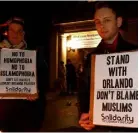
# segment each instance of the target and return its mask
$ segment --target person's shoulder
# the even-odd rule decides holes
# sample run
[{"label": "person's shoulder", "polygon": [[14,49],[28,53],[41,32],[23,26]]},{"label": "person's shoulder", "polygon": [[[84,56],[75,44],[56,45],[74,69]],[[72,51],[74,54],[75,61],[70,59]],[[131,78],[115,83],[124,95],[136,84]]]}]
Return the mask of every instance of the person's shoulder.
[{"label": "person's shoulder", "polygon": [[2,48],[3,44],[3,42],[0,42],[0,48]]},{"label": "person's shoulder", "polygon": [[119,44],[119,50],[121,51],[125,51],[138,50],[138,45],[136,44],[134,44],[126,40],[119,34],[119,42],[118,40]]},{"label": "person's shoulder", "polygon": [[92,55],[96,55],[99,48],[100,47],[95,47],[97,48],[93,48],[92,51],[87,54],[86,58],[89,59],[90,59]]},{"label": "person's shoulder", "polygon": [[90,65],[91,61],[91,57],[97,53],[95,52],[97,48],[93,48],[92,51],[87,54],[84,61],[84,67],[88,67],[86,66]]},{"label": "person's shoulder", "polygon": [[2,40],[4,41],[0,42],[0,48],[10,48],[11,47],[10,43],[6,40]]},{"label": "person's shoulder", "polygon": [[101,54],[102,52],[103,47],[102,46],[102,39],[101,41],[98,45],[97,47],[93,48],[91,52],[87,54],[87,58],[91,58],[92,55]]},{"label": "person's shoulder", "polygon": [[132,50],[138,50],[138,45],[136,44],[134,44],[125,40],[124,41],[124,46],[125,50],[129,51]]},{"label": "person's shoulder", "polygon": [[121,49],[123,51],[137,51],[138,49],[138,45],[136,44],[134,44],[124,40],[124,44],[123,42]]}]

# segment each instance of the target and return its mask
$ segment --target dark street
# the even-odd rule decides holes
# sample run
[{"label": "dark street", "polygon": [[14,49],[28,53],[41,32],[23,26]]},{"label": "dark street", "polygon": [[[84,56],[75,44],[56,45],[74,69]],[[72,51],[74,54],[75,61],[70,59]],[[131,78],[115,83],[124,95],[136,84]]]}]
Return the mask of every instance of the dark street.
[{"label": "dark street", "polygon": [[[45,118],[43,126],[41,130],[42,132],[51,131],[55,131],[66,128],[73,127],[79,127],[78,122],[79,117],[78,114],[77,100],[77,96],[76,95],[72,96],[59,96],[59,93],[55,92],[48,92],[46,100],[47,100],[47,104],[45,114]],[[69,102],[71,102],[71,105],[69,106],[66,104]]]}]

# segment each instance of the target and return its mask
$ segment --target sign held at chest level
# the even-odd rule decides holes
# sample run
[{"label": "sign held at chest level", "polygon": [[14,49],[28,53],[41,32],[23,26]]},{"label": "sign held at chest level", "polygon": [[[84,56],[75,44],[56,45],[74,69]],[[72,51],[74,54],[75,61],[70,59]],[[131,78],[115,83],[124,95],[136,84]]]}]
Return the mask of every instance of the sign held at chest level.
[{"label": "sign held at chest level", "polygon": [[131,52],[127,52],[117,53],[98,55],[93,55],[92,57],[91,70],[91,79],[90,77],[91,82],[90,95],[91,93],[90,100],[90,114],[92,114],[92,116],[93,124],[98,125],[113,126],[120,127],[137,128],[138,126],[138,67],[137,69],[138,63],[138,53],[137,51],[133,51]]}]

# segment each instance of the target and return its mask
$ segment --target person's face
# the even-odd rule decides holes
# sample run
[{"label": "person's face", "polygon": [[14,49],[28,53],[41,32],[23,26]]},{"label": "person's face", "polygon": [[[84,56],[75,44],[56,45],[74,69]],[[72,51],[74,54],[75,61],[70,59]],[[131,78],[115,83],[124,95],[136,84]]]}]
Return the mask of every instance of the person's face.
[{"label": "person's face", "polygon": [[24,33],[23,28],[20,24],[13,23],[9,25],[8,34],[8,40],[14,45],[19,45],[22,41],[24,37]]},{"label": "person's face", "polygon": [[102,8],[98,9],[95,13],[94,17],[96,28],[98,32],[98,33],[101,37],[103,39],[106,41],[108,40],[112,40],[116,35],[118,32],[120,25],[121,27],[122,22],[122,18],[120,17],[116,18],[116,16],[112,10],[113,9],[107,8]]}]

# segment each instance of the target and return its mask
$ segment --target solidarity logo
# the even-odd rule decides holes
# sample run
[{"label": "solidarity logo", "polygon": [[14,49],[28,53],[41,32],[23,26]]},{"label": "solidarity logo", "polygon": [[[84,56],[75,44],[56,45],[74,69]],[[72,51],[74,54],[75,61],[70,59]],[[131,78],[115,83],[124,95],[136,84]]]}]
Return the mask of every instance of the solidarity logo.
[{"label": "solidarity logo", "polygon": [[127,114],[123,116],[118,116],[117,114],[113,115],[113,114],[106,115],[103,113],[102,112],[101,117],[103,122],[108,123],[117,123],[130,124],[134,123],[134,117],[127,116],[129,115]]}]

